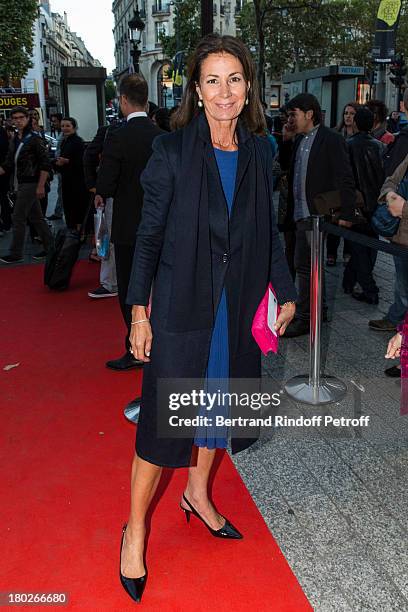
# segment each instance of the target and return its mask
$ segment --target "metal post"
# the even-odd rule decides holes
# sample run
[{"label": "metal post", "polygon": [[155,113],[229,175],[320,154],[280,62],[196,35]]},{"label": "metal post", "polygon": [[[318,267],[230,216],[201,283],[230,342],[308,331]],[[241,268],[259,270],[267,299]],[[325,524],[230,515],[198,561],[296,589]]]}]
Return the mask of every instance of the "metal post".
[{"label": "metal post", "polygon": [[175,21],[176,31],[176,51],[175,55],[178,55],[177,54],[180,49],[180,29],[181,29],[180,25],[181,21],[180,16],[180,0],[176,0],[176,15],[177,17]]},{"label": "metal post", "polygon": [[323,216],[312,216],[311,253],[310,307],[310,345],[309,374],[296,376],[288,381],[285,386],[285,390],[289,396],[298,401],[314,405],[325,404],[338,401],[343,398],[347,391],[346,385],[334,376],[321,376],[321,331],[322,309],[323,271],[323,235],[321,229],[321,224],[324,218]]},{"label": "metal post", "polygon": [[323,240],[323,236],[320,227],[321,217],[313,216],[312,221],[311,250],[311,279],[310,284],[311,288],[310,329],[310,348],[309,383],[315,388],[319,386],[320,382],[321,341],[321,336],[322,292]]},{"label": "metal post", "polygon": [[134,72],[134,73],[138,74],[140,71],[139,60],[141,53],[141,52],[138,48],[138,44],[137,44],[133,42],[132,45],[133,47],[131,53]]},{"label": "metal post", "polygon": [[386,97],[385,98],[386,90],[386,68],[385,64],[378,64],[378,82],[375,86],[375,98],[385,101]]},{"label": "metal post", "polygon": [[201,35],[204,36],[208,34],[213,32],[213,0],[201,0]]}]

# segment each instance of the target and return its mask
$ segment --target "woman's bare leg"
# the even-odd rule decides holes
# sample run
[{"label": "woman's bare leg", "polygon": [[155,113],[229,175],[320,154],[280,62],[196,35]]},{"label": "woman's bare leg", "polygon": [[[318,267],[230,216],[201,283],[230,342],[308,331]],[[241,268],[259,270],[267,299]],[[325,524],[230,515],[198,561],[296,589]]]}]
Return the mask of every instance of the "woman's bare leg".
[{"label": "woman's bare leg", "polygon": [[136,578],[145,575],[145,568],[143,560],[145,533],[146,533],[145,518],[151,501],[157,488],[163,469],[142,459],[135,454],[132,465],[131,486],[131,503],[130,514],[125,535],[122,553],[121,564],[121,571],[124,576],[131,578]]},{"label": "woman's bare leg", "polygon": [[[189,468],[188,482],[185,491],[185,496],[210,527],[217,530],[224,526],[225,520],[222,516],[218,514],[208,498],[208,482],[216,451],[201,447],[199,447],[197,457],[197,464]],[[182,500],[182,506],[188,510],[187,504]]]}]

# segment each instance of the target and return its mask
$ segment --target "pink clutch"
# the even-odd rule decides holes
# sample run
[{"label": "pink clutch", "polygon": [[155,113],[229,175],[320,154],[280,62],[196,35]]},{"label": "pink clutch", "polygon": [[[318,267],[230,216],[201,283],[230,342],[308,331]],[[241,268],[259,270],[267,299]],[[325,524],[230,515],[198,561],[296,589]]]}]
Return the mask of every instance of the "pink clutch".
[{"label": "pink clutch", "polygon": [[269,351],[277,352],[279,339],[278,334],[274,329],[274,325],[280,313],[280,309],[273,286],[269,283],[267,290],[258,307],[253,320],[252,327],[252,334],[263,354],[267,355]]}]

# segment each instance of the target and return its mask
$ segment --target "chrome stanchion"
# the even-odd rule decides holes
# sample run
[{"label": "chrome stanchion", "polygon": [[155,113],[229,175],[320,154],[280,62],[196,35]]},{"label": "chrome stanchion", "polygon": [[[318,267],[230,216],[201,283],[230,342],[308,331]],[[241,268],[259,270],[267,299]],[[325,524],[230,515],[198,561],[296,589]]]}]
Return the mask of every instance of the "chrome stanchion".
[{"label": "chrome stanchion", "polygon": [[299,375],[289,380],[284,387],[287,394],[297,401],[314,405],[336,402],[343,398],[347,391],[346,385],[340,380],[334,377],[321,374],[321,331],[323,256],[323,235],[321,229],[321,224],[324,218],[323,216],[312,216],[311,256],[310,307],[310,358],[308,375]]}]

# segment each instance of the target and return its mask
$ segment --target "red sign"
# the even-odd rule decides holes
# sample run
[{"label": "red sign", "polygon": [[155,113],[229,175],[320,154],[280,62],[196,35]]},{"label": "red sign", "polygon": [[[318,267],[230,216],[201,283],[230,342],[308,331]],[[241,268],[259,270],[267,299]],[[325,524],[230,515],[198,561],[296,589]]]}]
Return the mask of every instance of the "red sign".
[{"label": "red sign", "polygon": [[22,106],[28,108],[40,108],[39,94],[23,94],[17,93],[15,94],[0,94],[0,110],[10,110],[14,107],[18,106]]}]

